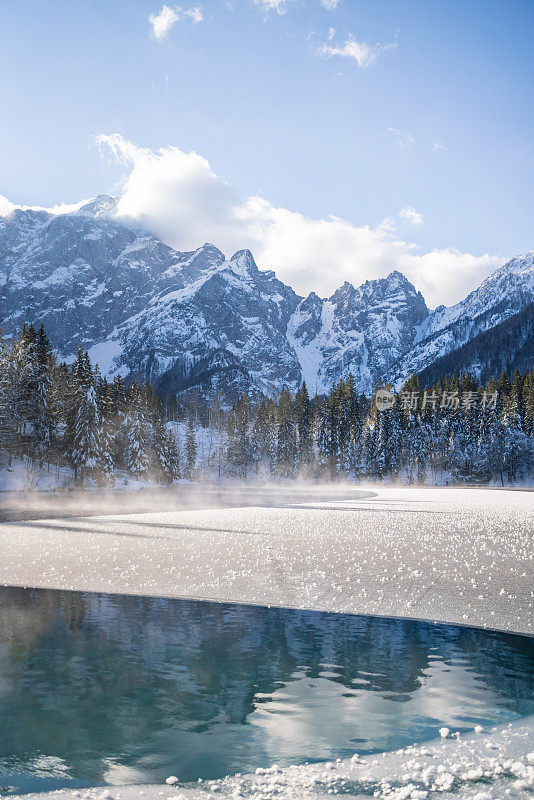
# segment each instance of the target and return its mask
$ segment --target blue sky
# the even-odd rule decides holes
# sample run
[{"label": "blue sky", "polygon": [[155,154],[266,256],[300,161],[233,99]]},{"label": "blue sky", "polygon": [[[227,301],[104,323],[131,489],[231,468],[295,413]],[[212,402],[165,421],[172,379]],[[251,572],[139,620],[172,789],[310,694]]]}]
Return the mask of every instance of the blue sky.
[{"label": "blue sky", "polygon": [[[157,39],[149,19],[161,14],[162,2],[19,0],[2,4],[0,34],[2,121],[0,128],[0,193],[14,203],[49,206],[61,200],[71,202],[103,192],[127,193],[123,213],[142,219],[172,245],[186,249],[216,236],[219,247],[251,246],[263,267],[270,266],[299,289],[328,293],[345,278],[357,283],[400,266],[432,302],[453,302],[507,257],[532,248],[533,174],[534,2],[507,0],[406,0],[245,0],[166,3],[175,23]],[[122,136],[120,147],[107,141],[94,142],[100,134]],[[143,206],[144,181],[149,181],[150,208]],[[201,164],[186,161],[191,150],[207,160]]]}]

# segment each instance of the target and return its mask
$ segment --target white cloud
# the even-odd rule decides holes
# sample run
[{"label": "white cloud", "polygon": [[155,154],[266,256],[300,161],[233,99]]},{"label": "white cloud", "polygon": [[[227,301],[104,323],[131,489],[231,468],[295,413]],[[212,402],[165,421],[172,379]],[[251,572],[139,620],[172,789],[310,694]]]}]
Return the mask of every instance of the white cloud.
[{"label": "white cloud", "polygon": [[335,28],[330,28],[327,39],[318,49],[318,54],[322,56],[331,57],[335,56],[339,57],[348,58],[356,62],[360,68],[366,68],[375,62],[378,57],[382,52],[393,49],[397,46],[397,42],[395,41],[385,45],[378,43],[372,46],[365,42],[360,42],[350,33],[347,38],[342,44],[334,44]]},{"label": "white cloud", "polygon": [[78,211],[81,207],[89,202],[91,198],[87,198],[77,202],[69,203],[61,202],[50,207],[46,207],[35,205],[20,205],[14,204],[5,197],[0,194],[0,217],[7,217],[16,209],[24,210],[43,211],[56,215],[72,213]]},{"label": "white cloud", "polygon": [[148,19],[152,27],[152,34],[154,38],[160,41],[167,35],[179,18],[178,14],[176,10],[164,4],[158,14],[151,14]]},{"label": "white cloud", "polygon": [[201,7],[196,6],[189,9],[183,10],[183,15],[191,20],[193,24],[198,24],[204,20],[204,16]]},{"label": "white cloud", "polygon": [[321,5],[326,9],[329,10],[335,10],[340,4],[341,0],[320,0]]},{"label": "white cloud", "polygon": [[504,261],[500,258],[486,254],[477,256],[450,248],[422,253],[417,245],[398,238],[394,219],[385,219],[374,227],[367,225],[357,226],[333,215],[323,219],[312,219],[300,213],[276,206],[258,195],[242,200],[233,189],[215,173],[206,159],[194,152],[186,153],[175,147],[164,147],[154,151],[131,143],[118,134],[100,136],[97,141],[105,152],[113,154],[126,168],[118,210],[120,216],[132,218],[152,231],[167,243],[180,250],[190,250],[209,240],[229,255],[241,248],[251,248],[260,267],[275,269],[279,277],[303,295],[313,290],[324,296],[331,294],[345,279],[356,285],[367,279],[384,276],[396,268],[405,274],[423,294],[431,305],[455,302]]},{"label": "white cloud", "polygon": [[266,12],[273,11],[281,15],[286,12],[286,4],[287,0],[254,0],[255,5],[259,6],[261,8]]},{"label": "white cloud", "polygon": [[403,220],[413,225],[418,226],[423,223],[423,217],[421,213],[417,212],[414,208],[410,206],[406,206],[399,211],[399,217]]},{"label": "white cloud", "polygon": [[6,217],[10,215],[17,206],[11,202],[4,196],[0,195],[0,217]]},{"label": "white cloud", "polygon": [[442,142],[434,140],[433,143],[433,149],[436,151],[446,150],[445,146]]},{"label": "white cloud", "polygon": [[149,15],[148,21],[152,27],[152,35],[158,41],[163,40],[177,22],[188,18],[193,24],[197,24],[204,20],[202,9],[198,6],[186,9],[179,7],[170,7],[164,4],[158,13]]},{"label": "white cloud", "polygon": [[413,145],[415,141],[414,137],[409,133],[403,133],[398,129],[389,127],[387,130],[387,133],[393,136],[400,147],[404,148]]}]

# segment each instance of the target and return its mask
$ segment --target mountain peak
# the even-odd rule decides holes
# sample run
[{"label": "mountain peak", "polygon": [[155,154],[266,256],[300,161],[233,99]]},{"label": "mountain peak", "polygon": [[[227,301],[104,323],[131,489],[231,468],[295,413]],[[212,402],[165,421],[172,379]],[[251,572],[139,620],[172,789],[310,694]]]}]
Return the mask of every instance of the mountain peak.
[{"label": "mountain peak", "polygon": [[249,249],[243,249],[234,253],[229,262],[234,262],[241,268],[249,272],[257,272],[258,269],[253,256]]},{"label": "mountain peak", "polygon": [[205,254],[224,258],[222,251],[213,244],[209,242],[207,242],[197,249],[196,254],[201,252]]},{"label": "mountain peak", "polygon": [[399,280],[404,283],[408,283],[411,285],[410,281],[406,277],[403,273],[396,269],[395,269],[389,273],[385,279],[385,280],[390,281],[395,280]]},{"label": "mountain peak", "polygon": [[98,217],[110,216],[117,210],[118,199],[108,195],[100,194],[81,207],[76,213],[83,215]]},{"label": "mountain peak", "polygon": [[521,254],[508,260],[495,274],[505,271],[519,273],[529,272],[534,270],[534,249]]}]

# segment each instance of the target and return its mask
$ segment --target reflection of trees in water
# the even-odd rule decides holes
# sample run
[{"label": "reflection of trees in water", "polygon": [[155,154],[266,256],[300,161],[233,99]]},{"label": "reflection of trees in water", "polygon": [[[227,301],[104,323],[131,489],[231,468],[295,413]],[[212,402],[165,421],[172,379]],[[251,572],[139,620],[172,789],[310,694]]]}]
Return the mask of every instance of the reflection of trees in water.
[{"label": "reflection of trees in water", "polygon": [[22,660],[27,657],[29,650],[38,643],[46,630],[55,624],[61,601],[60,593],[25,589],[18,587],[0,587],[0,666],[6,658],[15,659],[19,656]]},{"label": "reflection of trees in water", "polygon": [[201,733],[224,721],[240,725],[256,707],[255,694],[271,695],[298,670],[313,679],[327,672],[330,679],[354,690],[359,688],[405,699],[419,688],[434,658],[450,663],[460,661],[499,695],[507,694],[510,704],[532,695],[534,667],[531,639],[410,621],[136,597],[124,597],[7,588],[0,590],[0,677],[8,675],[9,689],[0,695],[0,736],[6,753],[22,757],[36,751],[75,760],[85,753],[105,753],[107,757],[134,758],[137,746],[163,730]]},{"label": "reflection of trees in water", "polygon": [[67,624],[71,633],[75,633],[81,631],[85,616],[86,600],[83,594],[79,593],[63,593],[63,606]]}]

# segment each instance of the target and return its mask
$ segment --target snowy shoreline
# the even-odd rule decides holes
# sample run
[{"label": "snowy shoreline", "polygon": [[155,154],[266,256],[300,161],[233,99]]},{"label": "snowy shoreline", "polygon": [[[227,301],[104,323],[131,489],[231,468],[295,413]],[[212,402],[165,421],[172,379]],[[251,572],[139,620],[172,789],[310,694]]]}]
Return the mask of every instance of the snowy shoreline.
[{"label": "snowy shoreline", "polygon": [[108,785],[84,789],[66,789],[30,795],[9,795],[12,799],[34,797],[40,800],[160,800],[205,800],[209,797],[217,797],[223,800],[269,800],[274,797],[284,800],[319,800],[327,795],[338,794],[353,800],[363,800],[371,796],[382,800],[428,800],[432,798],[464,800],[495,800],[529,798],[534,784],[534,715],[484,732],[473,732],[456,737],[452,731],[448,736],[397,751],[320,763],[258,769],[255,774],[229,776],[219,780],[200,780],[195,784]]}]

